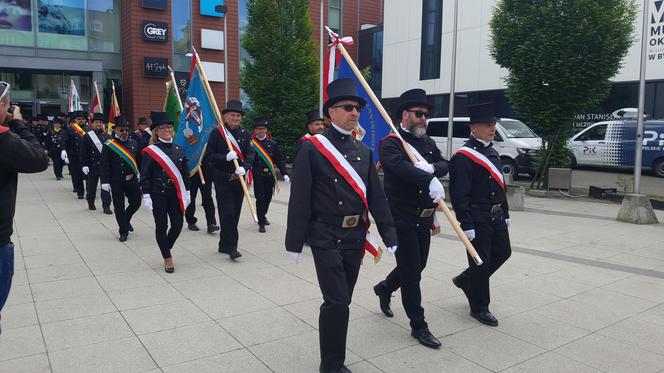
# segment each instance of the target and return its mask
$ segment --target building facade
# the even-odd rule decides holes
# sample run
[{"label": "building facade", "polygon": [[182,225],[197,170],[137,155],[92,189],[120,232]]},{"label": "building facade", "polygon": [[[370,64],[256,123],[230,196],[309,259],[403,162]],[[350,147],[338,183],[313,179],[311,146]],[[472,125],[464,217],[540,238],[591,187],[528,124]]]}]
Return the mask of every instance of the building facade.
[{"label": "building facade", "polygon": [[[396,0],[385,0],[382,96],[387,106],[391,106],[399,95],[407,89],[416,88],[425,89],[434,108],[434,116],[443,117],[448,115],[451,74],[454,0],[424,0],[408,2]],[[519,117],[513,111],[505,95],[505,79],[507,72],[495,63],[489,52],[490,34],[489,21],[497,0],[459,1],[458,18],[458,36],[455,107],[455,116],[465,116],[468,104],[491,101],[495,103],[501,117]],[[598,121],[608,119],[613,111],[621,108],[637,106],[642,18],[642,7],[645,0],[639,0],[640,8],[634,27],[635,40],[623,62],[622,68],[614,78],[610,96],[590,113],[575,113],[577,127],[581,128]],[[657,118],[664,117],[664,48],[657,45],[664,45],[664,7],[661,0],[650,0],[651,26],[647,70],[646,113]]]}]

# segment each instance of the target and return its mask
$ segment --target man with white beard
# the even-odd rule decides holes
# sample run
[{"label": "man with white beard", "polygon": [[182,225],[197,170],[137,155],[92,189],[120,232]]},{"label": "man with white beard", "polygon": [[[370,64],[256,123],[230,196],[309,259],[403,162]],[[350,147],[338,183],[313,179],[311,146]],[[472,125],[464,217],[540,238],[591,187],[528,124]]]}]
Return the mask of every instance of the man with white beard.
[{"label": "man with white beard", "polygon": [[[438,178],[448,174],[448,161],[443,158],[434,141],[426,135],[427,125],[426,121],[430,116],[431,108],[426,99],[426,92],[421,89],[413,89],[403,93],[400,97],[400,104],[394,116],[402,121],[399,131],[403,141],[393,134],[383,139],[379,146],[379,155],[384,171],[384,188],[396,226],[399,245],[396,255],[397,266],[386,278],[374,287],[374,292],[379,298],[381,311],[388,317],[394,317],[390,305],[390,299],[393,292],[400,288],[404,309],[410,320],[411,335],[426,347],[438,348],[442,345],[435,336],[429,331],[421,304],[420,279],[427,262],[436,205],[445,196],[443,187]],[[404,140],[409,146],[419,162],[414,165],[410,160],[404,149]]]}]

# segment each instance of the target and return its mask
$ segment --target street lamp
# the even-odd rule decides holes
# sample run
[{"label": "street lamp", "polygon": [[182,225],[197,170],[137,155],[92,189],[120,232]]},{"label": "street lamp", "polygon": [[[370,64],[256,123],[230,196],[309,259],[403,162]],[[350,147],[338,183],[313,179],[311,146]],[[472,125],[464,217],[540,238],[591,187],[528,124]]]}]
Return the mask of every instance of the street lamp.
[{"label": "street lamp", "polygon": [[224,24],[224,80],[225,96],[225,100],[228,101],[229,99],[228,76],[228,57],[227,48],[228,50],[227,41],[227,7],[224,3],[223,5],[215,5],[215,12],[223,14]]}]

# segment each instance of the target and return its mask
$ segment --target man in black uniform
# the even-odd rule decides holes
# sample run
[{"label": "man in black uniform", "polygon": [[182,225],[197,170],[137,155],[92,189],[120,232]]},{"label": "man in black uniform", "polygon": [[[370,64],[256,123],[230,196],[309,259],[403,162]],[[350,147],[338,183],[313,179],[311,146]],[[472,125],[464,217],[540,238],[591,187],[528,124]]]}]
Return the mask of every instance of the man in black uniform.
[{"label": "man in black uniform", "polygon": [[84,183],[84,175],[82,171],[80,151],[81,142],[82,138],[88,130],[86,124],[86,114],[82,111],[77,111],[72,114],[73,120],[70,124],[65,136],[65,148],[61,153],[61,158],[68,166],[69,172],[71,176],[74,192],[78,195],[78,199],[84,199],[85,190]]},{"label": "man in black uniform", "polygon": [[146,117],[140,117],[138,120],[137,128],[131,135],[132,139],[139,144],[141,150],[149,145],[151,134],[149,127],[150,125]]},{"label": "man in black uniform", "polygon": [[[134,232],[131,223],[131,218],[141,205],[141,193],[138,180],[138,171],[140,167],[140,146],[133,140],[129,138],[129,125],[124,117],[119,116],[114,118],[114,136],[106,142],[101,154],[99,169],[102,191],[111,193],[116,218],[119,228],[119,241],[123,242],[127,240],[129,232]],[[129,205],[125,210],[125,197],[127,198]]]},{"label": "man in black uniform", "polygon": [[[203,162],[201,162],[201,166],[191,178],[190,184],[191,202],[186,209],[185,218],[188,225],[188,229],[192,231],[199,231],[200,229],[197,225],[197,218],[195,217],[196,207],[196,198],[199,190],[201,191],[202,203],[205,214],[207,226],[207,233],[212,234],[220,229],[216,222],[216,215],[214,203],[212,196],[213,173],[211,172],[210,167]],[[202,171],[205,180],[205,184],[203,184],[199,175],[197,174]]]},{"label": "man in black uniform", "polygon": [[[220,126],[212,130],[210,134],[204,160],[214,171],[214,181],[216,193],[216,199],[221,225],[221,232],[218,250],[219,252],[228,254],[230,258],[234,260],[241,257],[238,247],[239,234],[237,228],[241,211],[244,193],[239,178],[244,176],[251,167],[254,159],[255,153],[251,143],[251,136],[250,132],[240,127],[242,117],[245,113],[241,101],[229,100],[226,107],[222,112],[223,120],[227,131],[235,140],[239,149],[230,152],[223,134],[224,128]],[[233,160],[237,160],[239,167],[235,167]]]},{"label": "man in black uniform", "polygon": [[436,203],[444,197],[444,190],[438,178],[448,174],[448,163],[442,156],[434,141],[426,135],[427,121],[431,109],[426,99],[426,92],[421,89],[413,89],[403,93],[400,98],[400,104],[394,116],[400,118],[401,126],[398,130],[404,141],[411,146],[418,161],[414,166],[403,148],[403,143],[395,135],[388,136],[380,143],[379,152],[385,175],[384,186],[397,229],[399,249],[396,253],[397,266],[386,278],[374,287],[375,294],[379,296],[381,309],[386,316],[392,317],[393,313],[390,307],[391,294],[400,287],[403,307],[410,320],[411,334],[423,345],[433,348],[439,348],[441,344],[431,333],[428,328],[421,303],[421,291],[420,286],[421,274],[426,266],[430,246],[431,230],[434,220]]},{"label": "man in black uniform", "polygon": [[319,110],[317,108],[306,113],[306,121],[307,133],[298,140],[295,145],[293,151],[293,158],[292,167],[294,170],[295,164],[295,160],[301,146],[307,139],[310,136],[323,133],[325,129],[324,122],[323,118],[320,118]]},{"label": "man in black uniform", "polygon": [[[276,142],[267,136],[268,121],[264,118],[256,118],[254,121],[254,137],[252,141],[258,144],[263,149],[259,149],[254,143],[256,154],[252,168],[254,179],[254,192],[256,199],[256,206],[260,233],[266,232],[265,226],[270,224],[266,217],[275,187],[276,179],[276,169],[277,167],[283,176],[286,183],[290,183],[290,178],[286,169],[283,156]],[[267,160],[261,150],[265,151],[269,157]]]},{"label": "man in black uniform", "polygon": [[511,224],[505,191],[500,158],[492,143],[495,136],[496,118],[493,104],[481,104],[469,107],[471,138],[450,160],[450,197],[457,218],[464,232],[475,248],[484,263],[478,267],[468,255],[469,268],[453,279],[454,285],[463,290],[469,302],[471,316],[482,323],[495,327],[499,323],[489,310],[490,297],[489,278],[511,255],[511,248],[508,230]]},{"label": "man in black uniform", "polygon": [[63,177],[62,171],[64,166],[64,162],[61,158],[61,154],[64,149],[66,132],[62,127],[63,123],[63,118],[55,117],[53,121],[53,128],[49,130],[48,136],[46,138],[46,147],[48,150],[48,154],[53,163],[54,174],[55,174],[57,180],[61,180]]},{"label": "man in black uniform", "polygon": [[[355,128],[365,100],[357,96],[355,82],[350,79],[337,79],[328,85],[328,98],[323,111],[332,121],[331,128],[315,139],[319,142],[306,141],[302,146],[296,160],[298,166],[294,173],[290,196],[285,247],[297,263],[301,260],[301,253],[306,237],[311,244],[319,285],[325,302],[320,307],[319,332],[321,361],[320,372],[351,372],[344,364],[350,302],[364,253],[367,231],[364,223],[370,210],[382,238],[389,251],[396,252],[397,236],[393,220],[373,162],[371,150],[352,136],[351,131]],[[334,157],[342,166],[333,166],[330,159],[321,152],[320,144],[328,144],[326,148],[337,153]],[[352,187],[348,178],[352,179],[357,188]]]},{"label": "man in black uniform", "polygon": [[[92,120],[92,130],[88,131],[81,141],[80,152],[82,171],[87,178],[86,189],[87,187],[87,198],[89,210],[96,210],[95,203],[96,195],[100,174],[99,165],[104,142],[109,139],[109,135],[104,131],[105,123],[103,114],[94,112]],[[111,200],[111,196],[109,191],[101,190],[101,197],[104,214],[113,214],[110,208]]]}]

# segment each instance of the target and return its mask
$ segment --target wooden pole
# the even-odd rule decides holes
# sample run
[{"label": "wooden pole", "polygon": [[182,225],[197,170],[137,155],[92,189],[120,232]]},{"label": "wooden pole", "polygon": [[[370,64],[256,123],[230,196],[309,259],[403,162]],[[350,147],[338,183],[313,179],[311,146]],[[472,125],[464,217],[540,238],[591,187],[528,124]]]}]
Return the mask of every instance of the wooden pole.
[{"label": "wooden pole", "polygon": [[[375,95],[373,91],[364,78],[343,45],[343,43],[337,43],[337,47],[366,91],[372,101],[378,109],[380,113],[393,132],[401,139],[403,147],[407,155],[413,164],[418,163],[417,159],[411,151],[409,147],[405,146],[405,142],[392,122],[391,118]],[[438,202],[438,207],[442,210],[453,229],[459,238],[463,243],[468,253],[473,259],[478,266],[484,263],[470,241],[466,236],[455,217],[451,212],[443,200]]]},{"label": "wooden pole", "polygon": [[[204,71],[201,66],[199,66],[201,75],[203,76],[204,87],[209,95],[213,102],[213,109],[215,113],[216,118],[218,121],[219,125],[224,126],[223,120],[212,91]],[[251,200],[247,186],[243,177],[239,177],[240,182],[247,202],[249,206],[252,217],[257,224],[258,221],[256,210]],[[232,146],[228,137],[224,136],[226,141],[229,152],[233,151]],[[192,47],[194,55],[196,59],[196,64],[200,64],[200,59],[194,47]],[[237,159],[233,159],[234,168],[238,168],[239,166]]]}]

